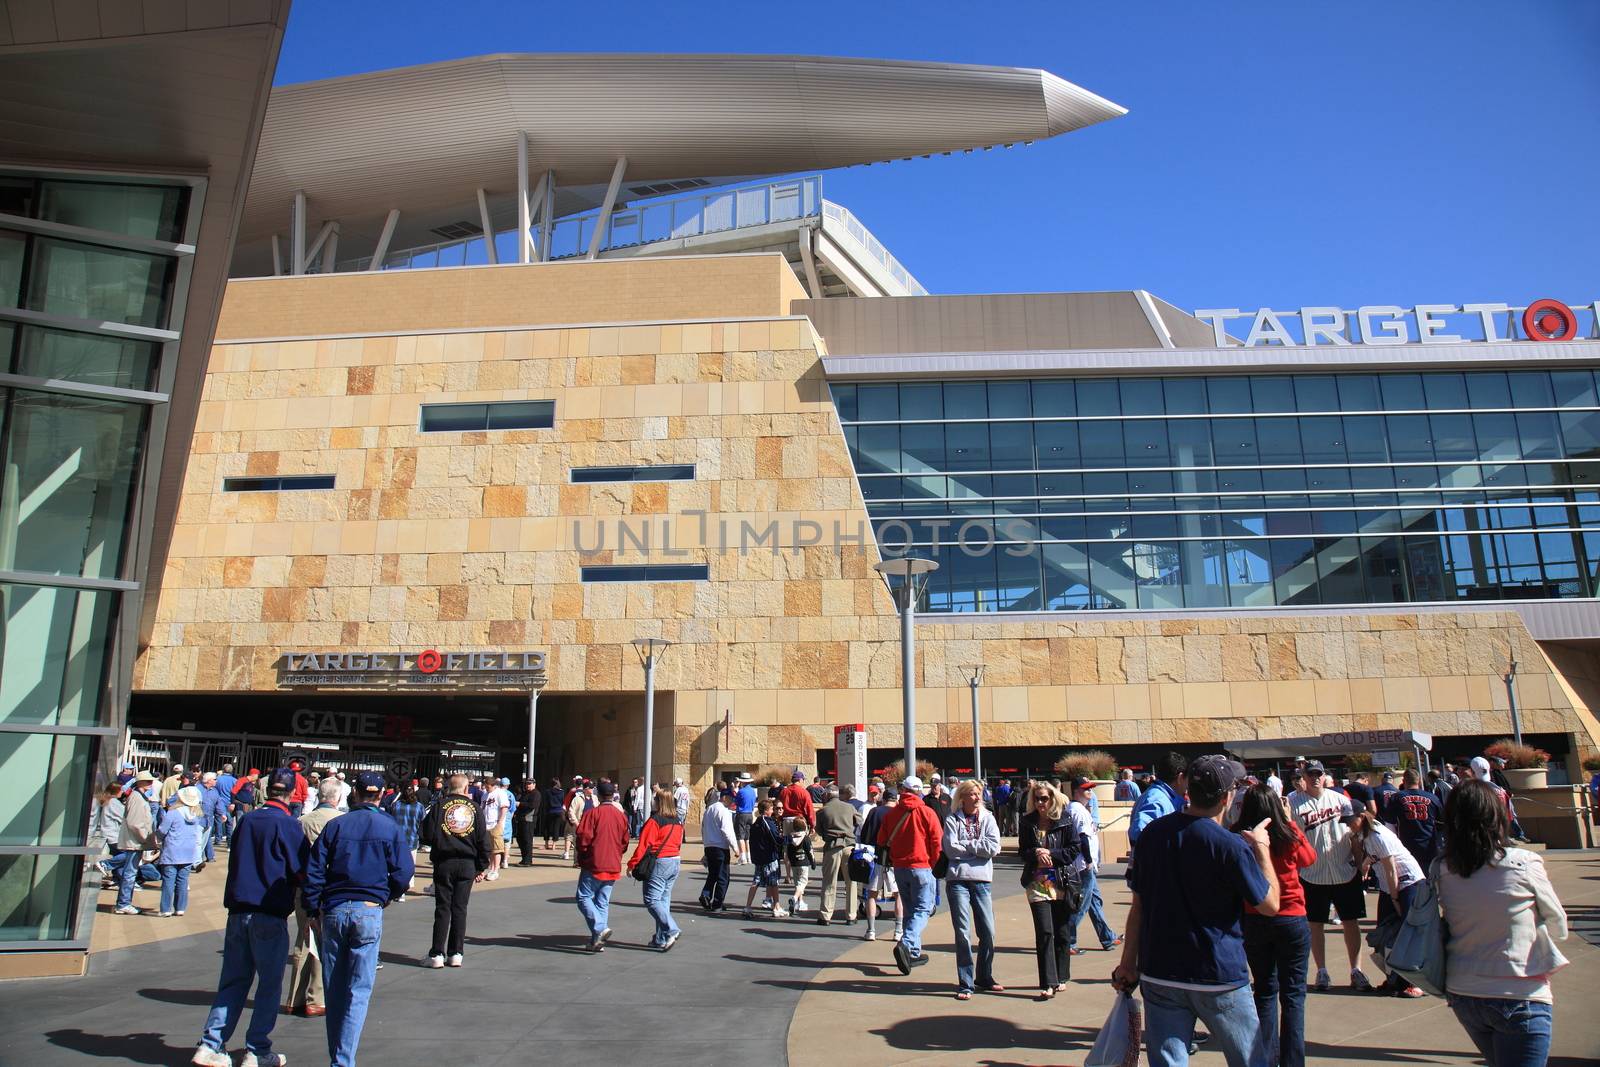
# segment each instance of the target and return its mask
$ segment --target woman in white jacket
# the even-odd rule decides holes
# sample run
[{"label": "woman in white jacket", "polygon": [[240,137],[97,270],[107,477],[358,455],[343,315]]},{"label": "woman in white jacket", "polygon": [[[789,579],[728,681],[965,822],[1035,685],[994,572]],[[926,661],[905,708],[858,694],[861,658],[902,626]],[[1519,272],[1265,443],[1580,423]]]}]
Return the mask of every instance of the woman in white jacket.
[{"label": "woman in white jacket", "polygon": [[1470,780],[1452,790],[1444,808],[1444,843],[1438,890],[1442,915],[1447,928],[1445,982],[1449,1005],[1490,1067],[1541,1067],[1546,1063],[1552,1036],[1552,997],[1550,976],[1568,962],[1553,942],[1567,938],[1567,918],[1537,853],[1508,846],[1509,820],[1505,805],[1489,783]]},{"label": "woman in white jacket", "polygon": [[[946,884],[956,948],[958,988],[956,1000],[970,1000],[974,988],[994,992],[1003,991],[1004,987],[994,981],[995,930],[991,897],[994,858],[1001,852],[1000,832],[995,818],[982,804],[982,785],[976,780],[965,780],[955,789],[953,810],[944,823],[943,851],[948,863]],[[974,927],[979,940],[975,959],[970,940]]]}]

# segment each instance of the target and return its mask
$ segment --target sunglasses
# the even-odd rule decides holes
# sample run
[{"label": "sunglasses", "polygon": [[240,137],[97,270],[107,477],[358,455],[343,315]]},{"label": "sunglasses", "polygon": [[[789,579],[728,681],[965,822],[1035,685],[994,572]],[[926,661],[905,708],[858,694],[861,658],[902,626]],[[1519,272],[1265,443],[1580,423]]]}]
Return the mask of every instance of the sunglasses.
[{"label": "sunglasses", "polygon": [[1037,795],[1034,799],[1034,803],[1049,803],[1052,799],[1047,795]]}]

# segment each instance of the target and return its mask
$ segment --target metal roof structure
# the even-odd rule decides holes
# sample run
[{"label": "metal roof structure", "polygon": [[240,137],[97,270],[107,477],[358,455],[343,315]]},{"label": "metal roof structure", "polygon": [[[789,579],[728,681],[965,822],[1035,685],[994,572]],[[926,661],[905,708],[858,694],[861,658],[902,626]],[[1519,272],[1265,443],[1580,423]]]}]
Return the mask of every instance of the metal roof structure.
[{"label": "metal roof structure", "polygon": [[[273,273],[273,237],[280,237],[277,266],[283,274],[307,270],[328,241],[312,241],[303,231],[332,223],[339,256],[432,244],[451,236],[514,227],[540,215],[553,217],[747,179],[1033,142],[1120,116],[1125,109],[1043,70],[955,64],[789,56],[510,54],[479,57],[276,88],[271,98],[236,254],[234,275]],[[519,172],[519,142],[525,142],[527,171]],[[298,259],[290,251],[296,227],[301,231]],[[303,213],[296,216],[297,193],[305,195]]]}]

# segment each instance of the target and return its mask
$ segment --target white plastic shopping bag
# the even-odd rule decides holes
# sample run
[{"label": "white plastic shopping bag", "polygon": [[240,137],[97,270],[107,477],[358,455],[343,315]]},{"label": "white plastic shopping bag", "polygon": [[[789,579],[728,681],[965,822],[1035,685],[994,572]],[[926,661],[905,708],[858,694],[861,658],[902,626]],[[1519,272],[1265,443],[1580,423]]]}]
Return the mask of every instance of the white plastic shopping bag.
[{"label": "white plastic shopping bag", "polygon": [[1142,1047],[1142,1005],[1140,999],[1126,992],[1119,994],[1115,1003],[1084,1062],[1084,1067],[1137,1067]]}]

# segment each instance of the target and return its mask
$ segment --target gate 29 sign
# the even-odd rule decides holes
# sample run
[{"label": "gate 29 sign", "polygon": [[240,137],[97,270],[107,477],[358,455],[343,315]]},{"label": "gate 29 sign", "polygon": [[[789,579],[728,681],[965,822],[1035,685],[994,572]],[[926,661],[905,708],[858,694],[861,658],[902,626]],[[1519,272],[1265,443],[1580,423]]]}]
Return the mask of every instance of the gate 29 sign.
[{"label": "gate 29 sign", "polygon": [[437,688],[541,690],[547,681],[545,652],[539,651],[444,651],[426,649],[415,652],[355,652],[299,651],[284,653],[278,664],[278,685],[286,687],[344,688]]},{"label": "gate 29 sign", "polygon": [[[1585,335],[1600,337],[1600,300],[1586,305],[1570,305],[1554,299],[1539,299],[1522,308],[1502,303],[1475,303],[1459,305],[1365,306],[1352,310],[1333,307],[1305,307],[1295,310],[1198,309],[1194,316],[1212,325],[1216,347],[1229,347],[1236,343],[1227,333],[1231,320],[1250,319],[1243,345],[1373,345],[1491,343],[1522,340],[1556,342],[1576,340]],[[1588,331],[1583,330],[1580,315],[1588,319]]]}]

